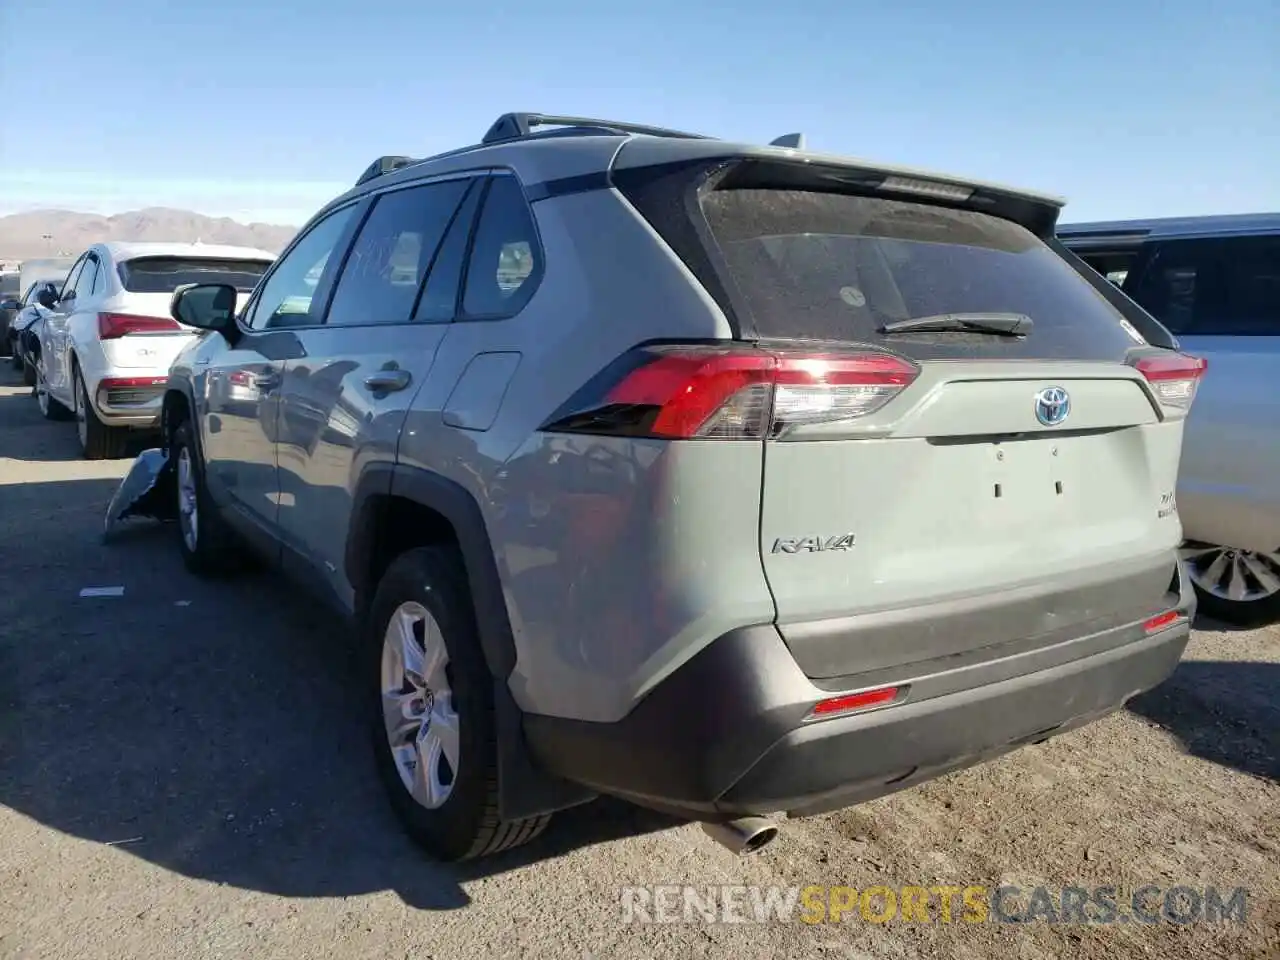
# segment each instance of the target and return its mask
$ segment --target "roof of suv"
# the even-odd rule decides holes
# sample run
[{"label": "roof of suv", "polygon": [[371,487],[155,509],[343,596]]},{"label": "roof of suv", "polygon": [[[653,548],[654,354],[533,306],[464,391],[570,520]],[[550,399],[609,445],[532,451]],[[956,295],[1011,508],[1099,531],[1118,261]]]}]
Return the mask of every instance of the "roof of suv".
[{"label": "roof of suv", "polygon": [[1247,214],[1157,218],[1061,224],[1057,233],[1064,238],[1120,238],[1130,237],[1134,239],[1224,235],[1280,232],[1280,213]]},{"label": "roof of suv", "polygon": [[[507,114],[497,120],[481,143],[426,158],[382,157],[369,166],[353,188],[327,204],[325,209],[375,189],[431,175],[487,168],[512,168],[527,185],[602,174],[616,166],[633,167],[723,157],[772,159],[824,168],[836,167],[864,173],[988,191],[1057,210],[1066,203],[1062,198],[1019,188],[931,171],[845,156],[824,154],[786,146],[750,144],[614,121],[531,114]],[[533,125],[560,125],[561,130],[528,132]]]}]

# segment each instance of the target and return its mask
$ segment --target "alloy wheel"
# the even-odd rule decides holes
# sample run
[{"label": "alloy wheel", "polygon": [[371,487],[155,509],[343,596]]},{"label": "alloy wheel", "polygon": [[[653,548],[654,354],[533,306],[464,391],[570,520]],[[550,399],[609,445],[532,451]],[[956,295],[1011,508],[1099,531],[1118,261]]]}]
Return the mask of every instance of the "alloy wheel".
[{"label": "alloy wheel", "polygon": [[457,779],[460,748],[460,723],[448,677],[448,654],[438,622],[424,606],[413,601],[401,604],[391,616],[384,635],[381,658],[380,683],[384,725],[394,762],[402,784],[418,804],[428,809],[439,809],[449,798]]},{"label": "alloy wheel", "polygon": [[87,398],[82,375],[76,373],[75,416],[77,424],[77,432],[82,448],[87,448],[88,431],[87,426]]},{"label": "alloy wheel", "polygon": [[188,551],[194,553],[198,543],[198,507],[195,471],[189,448],[183,445],[179,450],[177,466],[177,490],[179,523],[184,543]]},{"label": "alloy wheel", "polygon": [[38,372],[35,389],[38,406],[43,416],[48,417],[50,409],[50,399],[47,384],[42,373]]},{"label": "alloy wheel", "polygon": [[1210,595],[1235,603],[1250,602],[1280,594],[1280,552],[1259,552],[1201,543],[1187,543],[1180,551],[1190,577],[1196,586]]}]

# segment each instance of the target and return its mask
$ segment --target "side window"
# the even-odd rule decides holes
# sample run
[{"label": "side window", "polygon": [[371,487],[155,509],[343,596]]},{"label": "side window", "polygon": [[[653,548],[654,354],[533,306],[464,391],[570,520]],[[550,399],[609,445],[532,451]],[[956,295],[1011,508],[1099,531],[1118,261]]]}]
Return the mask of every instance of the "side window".
[{"label": "side window", "polygon": [[353,325],[409,322],[421,287],[452,218],[468,186],[469,180],[453,180],[394,191],[380,196],[359,231],[339,275],[326,322],[331,325]]},{"label": "side window", "polygon": [[439,249],[429,272],[426,285],[413,319],[419,322],[450,322],[454,319],[468,245],[484,185],[483,181],[475,180],[471,185],[457,212]]},{"label": "side window", "polygon": [[108,267],[105,263],[98,261],[98,267],[92,285],[90,292],[93,296],[97,297],[105,292],[107,283]]},{"label": "side window", "polygon": [[59,299],[65,298],[67,294],[75,288],[80,274],[87,258],[82,258],[75,263],[64,280],[59,292]]},{"label": "side window", "polygon": [[84,267],[75,283],[76,299],[82,302],[91,296],[99,270],[99,261],[95,255],[89,255],[85,261]]},{"label": "side window", "polygon": [[1215,290],[1221,286],[1215,241],[1185,240],[1153,244],[1150,260],[1131,293],[1134,299],[1177,336],[1189,333],[1217,306]]},{"label": "side window", "polygon": [[358,204],[352,204],[334,212],[315,224],[278,263],[263,284],[248,324],[253,329],[307,325],[318,322],[312,315],[312,301],[331,256],[341,240]]},{"label": "side window", "polygon": [[537,236],[531,212],[518,182],[510,175],[492,178],[484,200],[466,272],[463,313],[470,318],[497,318],[513,316],[527,303],[537,284],[541,266]]},{"label": "side window", "polygon": [[1280,236],[1257,236],[1171,241],[1158,245],[1131,295],[1175,334],[1191,336],[1214,336],[1280,335]]},{"label": "side window", "polygon": [[1221,323],[1223,331],[1238,335],[1261,335],[1280,336],[1280,235],[1233,238],[1223,241],[1226,255],[1223,259],[1223,267],[1226,307]]}]

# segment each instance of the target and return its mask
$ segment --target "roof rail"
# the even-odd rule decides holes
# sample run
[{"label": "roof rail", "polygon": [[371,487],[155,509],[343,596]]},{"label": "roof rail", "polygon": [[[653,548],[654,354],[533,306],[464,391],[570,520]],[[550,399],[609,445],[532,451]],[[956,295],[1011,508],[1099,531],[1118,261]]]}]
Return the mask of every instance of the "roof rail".
[{"label": "roof rail", "polygon": [[619,121],[580,117],[520,112],[503,114],[494,122],[482,139],[482,144],[489,144],[531,136],[535,126],[555,126],[583,128],[582,133],[638,134],[661,137],[687,139],[714,139],[703,135],[684,132],[658,127]]},{"label": "roof rail", "polygon": [[380,157],[367,167],[356,182],[356,187],[371,180],[419,162],[417,159],[405,156],[392,155]]}]

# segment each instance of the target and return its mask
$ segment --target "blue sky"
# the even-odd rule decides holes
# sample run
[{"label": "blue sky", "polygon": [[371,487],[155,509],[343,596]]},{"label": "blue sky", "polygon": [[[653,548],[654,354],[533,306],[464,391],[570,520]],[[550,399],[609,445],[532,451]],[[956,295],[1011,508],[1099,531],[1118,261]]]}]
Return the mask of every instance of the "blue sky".
[{"label": "blue sky", "polygon": [[167,0],[4,0],[0,5],[0,86],[6,118],[0,143],[0,213],[49,206],[108,213],[150,205],[180,206],[210,214],[297,224],[346,186],[380,153],[425,154],[475,141],[500,112],[523,109],[617,117],[759,142],[801,129],[811,148],[934,168],[1046,190],[1070,199],[1064,219],[1280,210],[1280,5],[1274,0],[1121,0],[1077,3],[803,0],[640,0],[634,3],[487,0],[465,13],[466,4],[365,0],[206,0],[181,4]]}]

